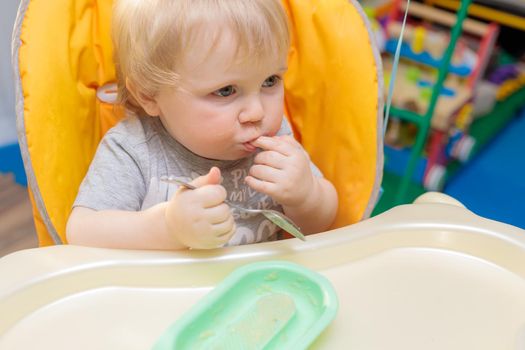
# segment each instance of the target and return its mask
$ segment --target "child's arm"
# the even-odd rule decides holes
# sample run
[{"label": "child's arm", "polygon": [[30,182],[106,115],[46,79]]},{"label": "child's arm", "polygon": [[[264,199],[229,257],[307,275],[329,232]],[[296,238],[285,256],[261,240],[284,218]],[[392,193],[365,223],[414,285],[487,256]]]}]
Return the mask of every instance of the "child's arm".
[{"label": "child's arm", "polygon": [[166,210],[167,202],[156,205],[144,211],[104,210],[98,211],[83,207],[75,207],[69,218],[66,230],[68,243],[72,244],[108,248],[139,249],[168,249],[177,250],[186,248],[170,234],[165,223],[164,214]]},{"label": "child's arm", "polygon": [[98,211],[82,207],[75,207],[70,216],[66,229],[68,242],[74,244],[110,248],[141,249],[153,249],[176,250],[190,247],[204,249],[215,248],[224,244],[229,240],[235,231],[235,224],[229,208],[224,202],[226,191],[222,186],[218,185],[220,178],[220,172],[218,168],[212,168],[209,173],[194,180],[192,184],[198,188],[194,190],[179,190],[168,202],[160,203],[144,211],[103,210]]},{"label": "child's arm", "polygon": [[249,186],[258,191],[269,195],[282,205],[286,215],[296,222],[305,233],[312,233],[321,232],[329,228],[335,217],[337,209],[337,194],[332,184],[325,179],[314,176],[311,171],[309,158],[301,145],[290,136],[260,137],[251,144],[264,150],[255,157],[253,165],[246,180]]}]

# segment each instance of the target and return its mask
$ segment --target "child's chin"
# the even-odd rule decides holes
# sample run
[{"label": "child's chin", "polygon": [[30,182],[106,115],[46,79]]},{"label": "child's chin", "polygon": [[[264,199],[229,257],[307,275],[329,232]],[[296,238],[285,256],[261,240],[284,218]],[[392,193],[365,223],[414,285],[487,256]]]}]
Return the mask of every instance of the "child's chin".
[{"label": "child's chin", "polygon": [[224,159],[224,160],[231,161],[239,160],[244,158],[248,157],[254,153],[255,152],[243,151],[238,154],[234,155],[232,155],[229,157]]},{"label": "child's chin", "polygon": [[201,157],[213,160],[222,161],[234,161],[242,159],[247,157],[251,155],[253,152],[244,151],[240,151],[232,154],[222,155],[211,154],[207,156],[200,155]]}]

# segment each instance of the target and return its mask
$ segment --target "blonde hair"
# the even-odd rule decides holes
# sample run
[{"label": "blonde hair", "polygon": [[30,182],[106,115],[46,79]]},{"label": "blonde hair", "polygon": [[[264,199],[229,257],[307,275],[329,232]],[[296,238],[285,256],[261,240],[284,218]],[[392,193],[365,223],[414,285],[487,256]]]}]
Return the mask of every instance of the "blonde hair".
[{"label": "blonde hair", "polygon": [[213,50],[219,38],[222,26],[231,30],[238,45],[237,54],[242,53],[244,59],[259,61],[268,56],[286,57],[289,46],[289,32],[286,14],[279,0],[118,0],[114,7],[112,32],[117,72],[119,102],[132,111],[138,114],[145,113],[126,87],[127,80],[147,96],[153,97],[163,85],[176,87],[179,80],[177,70],[184,57],[184,52],[191,52],[193,43],[198,40],[204,40],[203,32],[210,33],[208,25],[214,25],[218,28],[212,28],[215,36],[210,42],[209,53]]}]

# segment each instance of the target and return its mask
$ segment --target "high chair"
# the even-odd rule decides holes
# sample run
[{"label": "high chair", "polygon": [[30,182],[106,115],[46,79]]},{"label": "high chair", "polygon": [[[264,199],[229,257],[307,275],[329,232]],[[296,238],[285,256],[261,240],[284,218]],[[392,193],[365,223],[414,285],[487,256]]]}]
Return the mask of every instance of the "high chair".
[{"label": "high chair", "polygon": [[[336,185],[341,203],[334,227],[344,227],[308,237],[306,242],[292,239],[202,251],[155,251],[93,248],[71,245],[58,245],[20,251],[0,258],[0,349],[60,349],[148,349],[168,338],[169,348],[190,349],[232,340],[247,339],[274,349],[450,349],[452,342],[457,349],[525,348],[525,230],[477,216],[451,197],[438,193],[425,193],[414,204],[399,206],[365,221],[377,199],[382,167],[382,77],[378,51],[374,48],[365,18],[357,3],[340,0],[285,0],[294,29],[286,82],[286,112],[296,135],[327,178]],[[14,61],[17,80],[20,136],[41,246],[66,242],[63,230],[78,188],[103,133],[124,114],[112,104],[114,75],[109,38],[110,1],[23,0],[14,35]],[[253,327],[238,327],[242,323]]]},{"label": "high chair", "polygon": [[[104,133],[124,116],[124,110],[112,103],[112,88],[115,78],[110,35],[112,0],[56,0],[52,1],[22,0],[13,34],[13,62],[16,82],[18,135],[28,181],[36,228],[41,246],[66,243],[65,232],[66,223],[79,186]],[[288,71],[285,77],[285,112],[298,139],[327,179],[335,185],[339,196],[339,208],[333,228],[350,225],[368,217],[377,201],[382,176],[383,158],[382,124],[383,108],[382,68],[379,53],[374,45],[366,16],[356,1],[338,0],[283,0],[292,28],[292,44],[289,54]]]}]

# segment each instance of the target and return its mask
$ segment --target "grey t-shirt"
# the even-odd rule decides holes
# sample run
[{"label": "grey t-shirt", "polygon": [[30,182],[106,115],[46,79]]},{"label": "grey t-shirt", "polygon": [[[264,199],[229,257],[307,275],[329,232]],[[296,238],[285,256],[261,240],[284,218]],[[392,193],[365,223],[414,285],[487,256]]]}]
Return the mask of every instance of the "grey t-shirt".
[{"label": "grey t-shirt", "polygon": [[[222,161],[203,158],[193,153],[171,137],[162,124],[159,118],[130,116],[108,131],[101,141],[87,174],[80,187],[74,206],[87,207],[98,211],[112,209],[132,211],[144,210],[156,204],[169,200],[179,186],[158,180],[163,176],[170,176],[189,182],[197,177],[208,173],[211,167],[216,166],[221,170],[222,184],[227,191],[227,199],[246,208],[283,210],[281,206],[270,197],[252,189],[243,181],[253,163],[254,154],[236,161]],[[241,213],[232,208],[237,230],[227,245],[238,245],[273,240],[279,228],[261,215]],[[284,118],[278,135],[292,134],[289,125]],[[311,168],[315,176],[323,176],[312,162]]]}]

